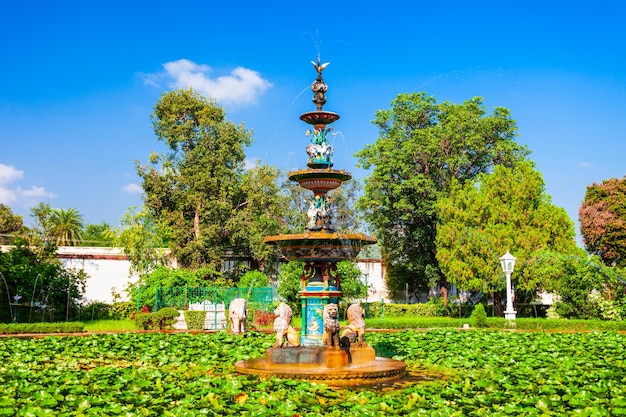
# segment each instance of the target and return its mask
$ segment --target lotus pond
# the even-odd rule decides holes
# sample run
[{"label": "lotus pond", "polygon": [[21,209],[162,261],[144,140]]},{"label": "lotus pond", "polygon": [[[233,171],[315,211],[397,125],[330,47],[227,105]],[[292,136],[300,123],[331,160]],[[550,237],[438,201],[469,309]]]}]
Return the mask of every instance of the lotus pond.
[{"label": "lotus pond", "polygon": [[234,374],[234,362],[260,356],[274,341],[274,335],[254,333],[237,336],[228,334],[138,333],[101,334],[81,337],[0,338],[0,415],[38,416],[55,415],[112,416],[186,416],[209,415],[278,416],[369,416],[392,415],[437,416],[597,416],[626,415],[626,336],[616,333],[561,333],[435,330],[427,332],[367,333],[366,340],[383,356],[405,360],[411,371],[442,377],[407,383],[384,389],[364,388],[340,390],[306,382],[274,379],[264,380]]}]

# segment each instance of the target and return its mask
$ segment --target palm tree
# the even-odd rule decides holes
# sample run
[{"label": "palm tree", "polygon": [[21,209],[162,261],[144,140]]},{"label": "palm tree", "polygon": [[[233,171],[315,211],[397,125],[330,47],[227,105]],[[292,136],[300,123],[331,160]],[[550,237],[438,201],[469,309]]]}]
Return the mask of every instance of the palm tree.
[{"label": "palm tree", "polygon": [[71,208],[69,209],[53,209],[50,216],[51,234],[55,237],[57,246],[75,246],[79,245],[82,238],[83,226],[83,219],[81,214],[75,209]]}]

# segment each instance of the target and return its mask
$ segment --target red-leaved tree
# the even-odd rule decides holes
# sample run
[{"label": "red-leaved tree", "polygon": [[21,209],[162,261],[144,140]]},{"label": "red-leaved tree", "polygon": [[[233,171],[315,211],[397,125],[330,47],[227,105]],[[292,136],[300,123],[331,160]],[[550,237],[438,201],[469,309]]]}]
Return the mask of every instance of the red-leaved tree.
[{"label": "red-leaved tree", "polygon": [[579,218],[581,230],[585,247],[588,252],[599,256],[606,265],[624,267],[626,266],[626,176],[621,179],[614,178],[602,181],[600,185],[596,183],[587,187],[585,198],[579,211]]}]

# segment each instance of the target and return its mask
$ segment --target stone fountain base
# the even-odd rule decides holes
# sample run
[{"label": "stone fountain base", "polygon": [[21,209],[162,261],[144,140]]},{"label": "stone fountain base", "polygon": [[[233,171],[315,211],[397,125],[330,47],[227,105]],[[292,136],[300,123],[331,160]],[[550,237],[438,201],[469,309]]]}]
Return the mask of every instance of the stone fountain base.
[{"label": "stone fountain base", "polygon": [[244,361],[240,361],[235,364],[236,371],[241,374],[250,374],[265,377],[273,377],[291,379],[301,379],[323,383],[334,386],[372,385],[396,380],[404,376],[406,372],[406,364],[401,361],[376,357],[375,350],[369,345],[354,345],[344,349],[336,349],[321,347],[303,347],[271,348],[267,350],[265,357]]}]

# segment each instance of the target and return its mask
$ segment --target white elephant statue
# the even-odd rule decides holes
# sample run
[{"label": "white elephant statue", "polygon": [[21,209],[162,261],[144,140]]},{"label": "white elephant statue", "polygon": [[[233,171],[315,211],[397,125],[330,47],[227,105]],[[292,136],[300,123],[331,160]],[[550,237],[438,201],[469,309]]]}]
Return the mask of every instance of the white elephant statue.
[{"label": "white elephant statue", "polygon": [[237,334],[246,332],[245,324],[247,316],[247,300],[243,298],[236,298],[231,301],[229,308],[229,320],[231,324],[231,328],[232,332]]}]

